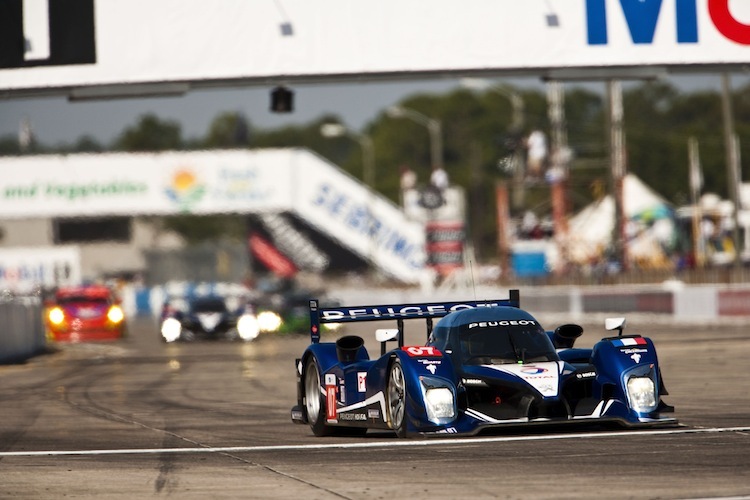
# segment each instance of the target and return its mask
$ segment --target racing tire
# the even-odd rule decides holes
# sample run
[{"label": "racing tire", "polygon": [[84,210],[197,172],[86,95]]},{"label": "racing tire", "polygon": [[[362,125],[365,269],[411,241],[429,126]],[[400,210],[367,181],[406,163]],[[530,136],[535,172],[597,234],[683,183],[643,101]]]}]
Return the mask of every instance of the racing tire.
[{"label": "racing tire", "polygon": [[315,436],[326,436],[332,434],[332,428],[326,424],[326,417],[325,412],[326,404],[325,399],[321,390],[321,377],[317,362],[314,356],[311,356],[306,363],[304,373],[304,384],[305,406],[307,414],[307,419],[312,431]]},{"label": "racing tire", "polygon": [[406,387],[403,369],[401,363],[398,359],[394,359],[389,369],[386,396],[387,407],[389,424],[399,438],[406,437]]}]

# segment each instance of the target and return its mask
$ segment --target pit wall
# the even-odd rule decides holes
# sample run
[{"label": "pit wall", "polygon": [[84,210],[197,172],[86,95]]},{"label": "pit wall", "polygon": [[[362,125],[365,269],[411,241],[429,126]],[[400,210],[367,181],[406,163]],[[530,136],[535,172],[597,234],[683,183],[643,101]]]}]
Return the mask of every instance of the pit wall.
[{"label": "pit wall", "polygon": [[[666,320],[671,318],[676,321],[709,320],[720,318],[745,317],[750,321],[750,284],[733,286],[713,285],[692,286],[668,284],[637,287],[589,287],[583,288],[561,287],[533,287],[521,288],[521,306],[533,314],[569,314],[571,320],[580,320],[584,315],[641,313],[657,315]],[[481,286],[474,289],[424,291],[418,288],[374,288],[345,286],[331,289],[328,295],[341,301],[343,305],[363,305],[413,303],[432,301],[499,299],[507,297],[507,290],[494,287]],[[125,287],[122,291],[123,305],[128,315],[158,315],[164,293],[163,287]]]},{"label": "pit wall", "polygon": [[[574,288],[550,287],[521,289],[521,306],[536,316],[564,314],[565,321],[581,321],[589,317],[604,315],[648,314],[665,321],[684,322],[699,321],[704,322],[725,319],[733,319],[750,322],[750,285],[724,286],[713,285],[697,286],[667,285],[623,289],[618,287]],[[37,297],[24,297],[0,301],[0,364],[21,362],[44,351],[46,343],[42,319],[42,305]],[[340,287],[331,291],[331,296],[341,299],[344,305],[364,305],[414,303],[432,301],[499,299],[507,297],[507,290],[484,286],[471,289],[442,291],[436,290],[428,292],[414,288],[406,289],[371,289]],[[125,286],[121,291],[123,309],[129,317],[159,315],[165,292],[164,287],[148,287]]]},{"label": "pit wall", "polygon": [[40,300],[35,297],[21,297],[9,299],[0,299],[0,364],[15,363],[21,362],[44,351],[46,343],[42,320],[42,309]]}]

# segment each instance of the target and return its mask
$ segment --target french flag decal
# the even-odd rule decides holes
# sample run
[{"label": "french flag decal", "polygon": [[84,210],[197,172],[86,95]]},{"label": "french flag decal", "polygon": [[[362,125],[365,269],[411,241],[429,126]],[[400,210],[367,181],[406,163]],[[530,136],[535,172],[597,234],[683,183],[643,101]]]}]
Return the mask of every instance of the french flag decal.
[{"label": "french flag decal", "polygon": [[647,343],[646,339],[641,337],[635,338],[625,338],[612,340],[613,345],[618,347],[629,346],[642,345],[646,345]]}]

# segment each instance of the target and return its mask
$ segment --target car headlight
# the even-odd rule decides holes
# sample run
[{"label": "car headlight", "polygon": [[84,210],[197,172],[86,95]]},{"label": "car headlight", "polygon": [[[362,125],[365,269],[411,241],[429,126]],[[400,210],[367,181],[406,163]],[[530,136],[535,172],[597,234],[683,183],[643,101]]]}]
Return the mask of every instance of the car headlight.
[{"label": "car headlight", "polygon": [[452,419],[455,415],[455,409],[453,393],[448,387],[437,387],[435,388],[426,388],[424,396],[425,406],[429,420],[436,423],[443,419]]},{"label": "car headlight", "polygon": [[107,318],[113,323],[118,324],[124,320],[124,313],[122,309],[118,306],[111,306],[107,314]]},{"label": "car headlight", "polygon": [[239,319],[237,325],[237,330],[239,335],[243,340],[248,341],[255,339],[259,335],[260,329],[258,319],[254,315],[248,314],[243,314]]},{"label": "car headlight", "polygon": [[163,337],[166,342],[173,342],[180,338],[181,331],[182,327],[180,321],[174,318],[169,317],[165,319],[162,323],[161,328],[161,333]]},{"label": "car headlight", "polygon": [[633,376],[628,379],[627,384],[628,397],[632,408],[637,411],[646,413],[654,411],[657,407],[656,394],[656,390],[654,382],[651,377]]},{"label": "car headlight", "polygon": [[63,311],[60,307],[55,307],[48,312],[48,318],[51,323],[55,325],[60,325],[65,319],[65,315]]},{"label": "car headlight", "polygon": [[258,315],[257,320],[259,327],[260,331],[265,332],[275,332],[279,330],[282,324],[282,320],[280,316],[276,313],[272,311],[263,311]]}]

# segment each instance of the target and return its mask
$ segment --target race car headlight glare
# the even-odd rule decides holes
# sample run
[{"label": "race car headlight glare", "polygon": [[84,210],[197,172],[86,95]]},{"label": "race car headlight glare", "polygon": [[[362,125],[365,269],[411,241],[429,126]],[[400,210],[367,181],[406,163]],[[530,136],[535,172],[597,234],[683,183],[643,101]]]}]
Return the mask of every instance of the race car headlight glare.
[{"label": "race car headlight glare", "polygon": [[281,326],[282,322],[281,318],[277,313],[270,311],[263,311],[258,315],[257,320],[261,332],[275,332],[279,330]]},{"label": "race car headlight glare", "polygon": [[257,318],[253,315],[249,314],[244,314],[239,319],[237,325],[238,334],[243,340],[248,341],[255,339],[259,335],[260,329]]},{"label": "race car headlight glare", "polygon": [[65,316],[63,311],[60,307],[55,307],[49,311],[48,315],[49,321],[53,324],[58,325],[64,322]]},{"label": "race car headlight glare", "polygon": [[107,313],[107,317],[111,322],[116,324],[122,322],[124,319],[124,313],[122,309],[118,306],[112,306]]},{"label": "race car headlight glare", "polygon": [[627,383],[627,388],[628,394],[632,408],[639,412],[650,412],[655,410],[657,405],[656,400],[656,396],[655,385],[653,381],[650,377],[640,377],[634,376],[629,379]]},{"label": "race car headlight glare", "polygon": [[177,340],[180,336],[182,327],[180,321],[174,318],[167,318],[162,322],[161,329],[161,333],[166,342],[173,342]]},{"label": "race car headlight glare", "polygon": [[428,419],[432,421],[454,417],[454,400],[452,391],[446,387],[440,387],[436,388],[430,388],[426,389],[424,398]]}]

